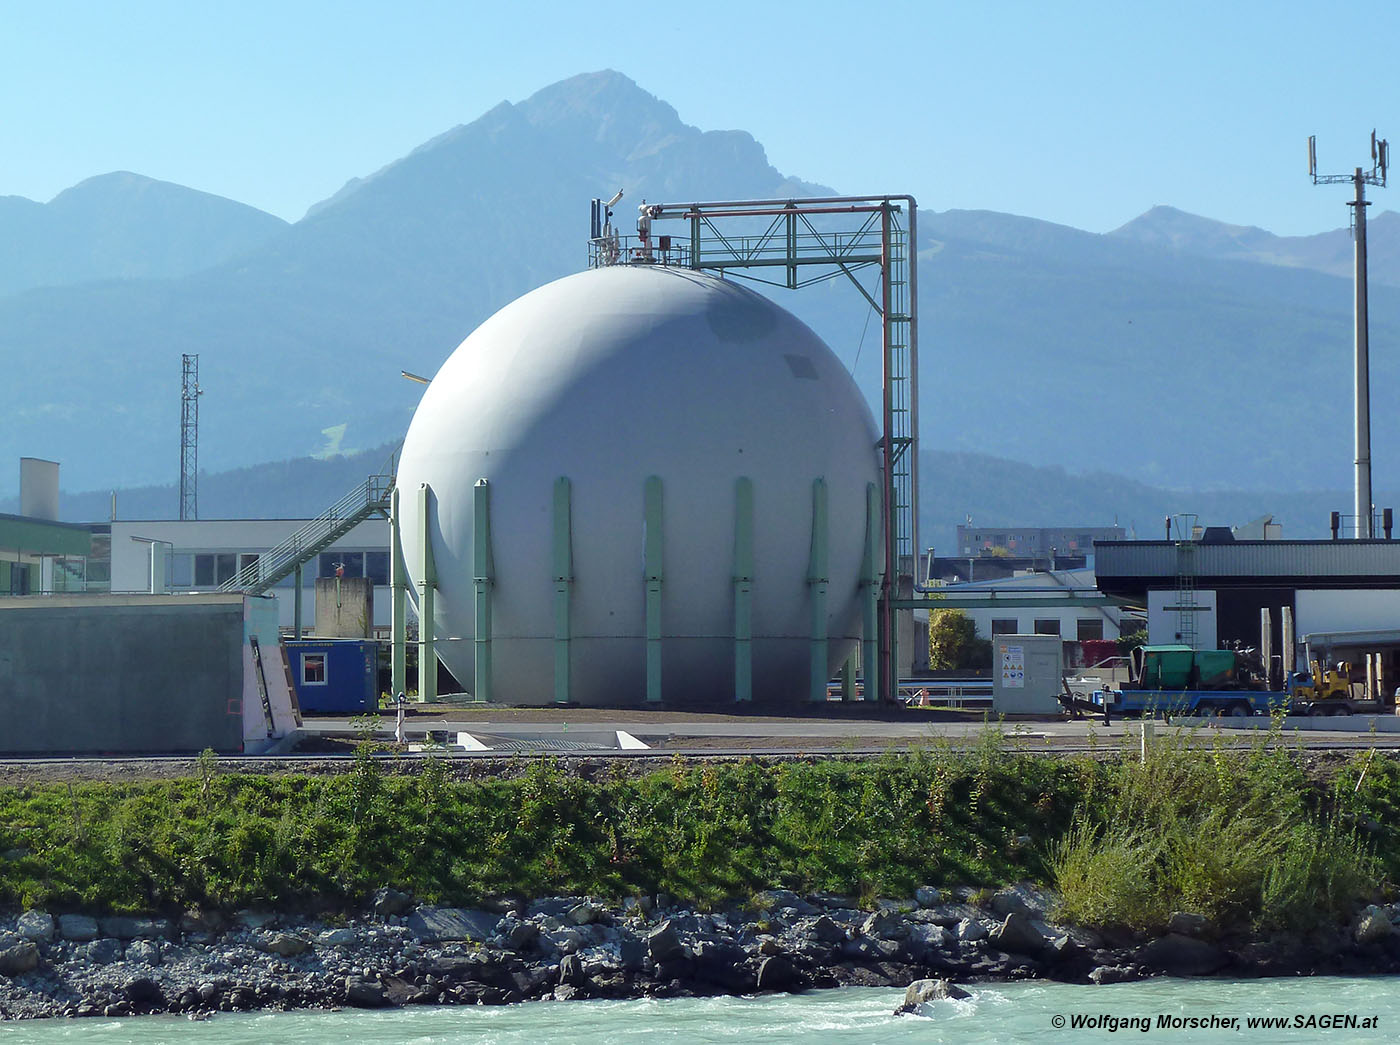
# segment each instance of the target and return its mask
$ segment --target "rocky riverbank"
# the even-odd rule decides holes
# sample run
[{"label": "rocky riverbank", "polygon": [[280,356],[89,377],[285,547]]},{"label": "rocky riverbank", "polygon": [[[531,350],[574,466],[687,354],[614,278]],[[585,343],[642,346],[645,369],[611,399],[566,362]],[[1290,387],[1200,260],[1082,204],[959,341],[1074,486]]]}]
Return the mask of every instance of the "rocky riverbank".
[{"label": "rocky riverbank", "polygon": [[1154,939],[1115,938],[1053,924],[1051,896],[1025,884],[994,892],[922,888],[908,901],[882,901],[867,911],[847,897],[768,891],[741,907],[704,913],[661,896],[630,899],[618,906],[576,896],[498,903],[493,910],[419,906],[406,894],[386,889],[357,917],[318,920],[250,910],[229,916],[193,910],[178,918],[57,916],[39,910],[0,918],[0,1017],[10,1019],[180,1013],[198,1017],[218,1011],[312,1007],[380,1007],[415,1004],[502,1004],[522,1001],[794,991],[843,985],[906,986],[927,978],[970,981],[1040,977],[1070,982],[1111,983],[1159,974],[1232,976],[1400,972],[1400,908],[1369,907],[1346,929],[1304,940],[1221,939],[1200,916],[1178,914],[1168,934]]}]

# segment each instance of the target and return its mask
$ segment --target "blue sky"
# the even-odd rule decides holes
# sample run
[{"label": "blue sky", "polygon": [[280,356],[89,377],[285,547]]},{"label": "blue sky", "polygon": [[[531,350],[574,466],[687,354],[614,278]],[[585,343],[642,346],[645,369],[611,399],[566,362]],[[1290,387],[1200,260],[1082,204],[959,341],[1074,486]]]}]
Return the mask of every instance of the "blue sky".
[{"label": "blue sky", "polygon": [[[88,176],[122,168],[230,197],[294,220],[349,179],[371,172],[442,131],[578,72],[614,67],[676,107],[683,120],[705,129],[743,128],[761,141],[779,170],[849,192],[914,192],[925,209],[984,208],[1034,216],[1096,231],[1108,231],[1157,203],[1285,234],[1311,233],[1346,224],[1346,188],[1313,188],[1306,175],[1305,137],[1317,133],[1321,168],[1341,173],[1369,160],[1370,129],[1400,142],[1400,80],[1393,68],[1400,4],[1242,3],[766,3],[761,0],[633,4],[321,3],[0,0],[0,192],[44,200]],[[1376,193],[1377,209],[1400,208],[1399,185]]]}]

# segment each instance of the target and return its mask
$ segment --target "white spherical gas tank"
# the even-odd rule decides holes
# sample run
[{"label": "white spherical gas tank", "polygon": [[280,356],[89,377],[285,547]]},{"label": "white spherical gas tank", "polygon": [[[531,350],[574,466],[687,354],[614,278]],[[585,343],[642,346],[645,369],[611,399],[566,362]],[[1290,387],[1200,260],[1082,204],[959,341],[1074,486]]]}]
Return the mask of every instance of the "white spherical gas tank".
[{"label": "white spherical gas tank", "polygon": [[829,522],[828,619],[830,670],[836,670],[858,637],[868,484],[879,483],[877,431],[865,402],[840,361],[807,326],[771,301],[747,288],[690,271],[647,266],[616,266],[571,275],[528,293],[491,316],[454,351],[425,392],[405,439],[397,477],[405,558],[415,586],[422,559],[421,484],[431,489],[427,526],[437,577],[435,617],[439,657],[468,689],[474,678],[473,487],[487,479],[490,499],[493,698],[508,703],[545,704],[554,699],[556,583],[553,572],[553,504],[556,479],[567,477],[571,488],[570,697],[584,704],[636,705],[646,699],[646,583],[644,575],[644,488],[650,476],[661,479],[664,550],[661,590],[662,694],[665,703],[726,705],[734,699],[735,480],[747,476],[753,489],[752,665],[755,701],[796,702],[809,695],[812,595],[809,577],[814,480],[825,480]]}]

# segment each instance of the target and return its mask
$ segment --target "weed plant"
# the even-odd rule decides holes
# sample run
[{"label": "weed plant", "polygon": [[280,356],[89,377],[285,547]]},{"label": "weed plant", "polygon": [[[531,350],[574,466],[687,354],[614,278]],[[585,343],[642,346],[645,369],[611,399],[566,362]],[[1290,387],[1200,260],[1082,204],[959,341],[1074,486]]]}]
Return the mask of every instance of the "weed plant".
[{"label": "weed plant", "polygon": [[1200,913],[1224,930],[1305,931],[1346,919],[1361,899],[1376,889],[1382,874],[1373,850],[1359,838],[1333,796],[1322,792],[1305,776],[1296,753],[1287,749],[1278,722],[1243,750],[1218,740],[1206,743],[1196,731],[1167,733],[1148,746],[1146,758],[1130,750],[1108,765],[1104,788],[1096,795],[1088,795],[1069,832],[1053,847],[1051,862],[1065,920],[1080,924],[1160,931],[1176,911]]}]

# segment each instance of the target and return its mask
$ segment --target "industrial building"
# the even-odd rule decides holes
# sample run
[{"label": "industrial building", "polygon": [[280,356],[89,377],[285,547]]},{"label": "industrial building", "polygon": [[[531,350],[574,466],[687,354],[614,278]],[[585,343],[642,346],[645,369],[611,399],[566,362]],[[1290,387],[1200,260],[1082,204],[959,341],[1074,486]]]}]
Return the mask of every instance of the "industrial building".
[{"label": "industrial building", "polygon": [[980,638],[991,639],[1004,635],[1048,635],[1075,642],[1120,638],[1127,619],[1131,631],[1136,620],[1125,608],[1104,598],[1091,598],[1096,585],[1094,570],[1080,569],[1025,573],[1011,578],[945,586],[939,593],[943,598],[932,603],[935,608],[942,602],[956,601],[959,608],[973,620]]},{"label": "industrial building", "polygon": [[1010,557],[1048,558],[1053,555],[1067,556],[1092,555],[1094,542],[1122,540],[1127,536],[1125,530],[1118,526],[1037,527],[1011,526],[974,526],[969,524],[956,527],[956,543],[960,557],[979,556],[997,551]]},{"label": "industrial building", "polygon": [[1400,682],[1400,541],[1380,539],[1288,540],[1236,540],[1227,528],[1208,528],[1193,540],[1096,542],[1095,547],[1097,588],[1106,595],[1147,607],[1149,642],[1156,644],[1184,643],[1198,649],[1213,649],[1236,643],[1257,648],[1264,644],[1263,611],[1268,611],[1268,649],[1281,652],[1285,646],[1285,620],[1290,621],[1295,660],[1302,666],[1313,656],[1323,660],[1349,659],[1368,652],[1385,652],[1387,692]]},{"label": "industrial building", "polygon": [[[290,519],[176,520],[115,521],[111,523],[111,591],[116,592],[150,591],[152,543],[162,561],[166,591],[217,591],[292,534],[311,524],[312,520]],[[389,628],[389,537],[387,520],[373,517],[360,522],[306,563],[301,573],[304,609],[303,627],[310,630],[317,578],[368,578],[375,589],[372,627],[383,631]],[[290,574],[270,589],[279,596],[279,624],[287,630],[296,626],[295,572]]]}]

